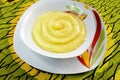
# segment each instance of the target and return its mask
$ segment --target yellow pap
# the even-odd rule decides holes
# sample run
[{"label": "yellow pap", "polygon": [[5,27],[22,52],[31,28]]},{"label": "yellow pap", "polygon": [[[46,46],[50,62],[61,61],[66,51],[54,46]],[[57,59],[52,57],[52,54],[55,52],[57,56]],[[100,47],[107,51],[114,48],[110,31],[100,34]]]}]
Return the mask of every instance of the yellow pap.
[{"label": "yellow pap", "polygon": [[85,25],[81,19],[76,15],[71,13],[68,13],[60,11],[50,11],[52,12],[47,12],[43,14],[40,15],[36,21],[33,27],[32,32],[33,39],[38,46],[43,49],[51,52],[61,53],[68,52],[72,51],[76,49],[85,41],[86,37],[86,30]]}]

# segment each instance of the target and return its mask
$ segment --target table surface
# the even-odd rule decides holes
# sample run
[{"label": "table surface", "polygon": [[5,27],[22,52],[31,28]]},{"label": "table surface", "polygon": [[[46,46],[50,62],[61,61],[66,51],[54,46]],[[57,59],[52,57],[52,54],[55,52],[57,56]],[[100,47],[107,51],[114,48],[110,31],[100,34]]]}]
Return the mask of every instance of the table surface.
[{"label": "table surface", "polygon": [[120,27],[119,29],[120,23],[120,0],[75,0],[81,2],[82,2],[89,5],[94,7],[100,14],[104,22],[106,28],[107,34],[107,46],[106,51],[104,57],[98,66],[94,69],[90,71],[83,73],[71,75],[57,74],[48,73],[37,69],[24,62],[25,61],[21,60],[15,52],[13,46],[13,37],[15,28],[18,21],[21,16],[26,9],[31,5],[37,1],[38,0],[0,0],[0,80],[64,80],[62,79],[67,80],[96,80],[100,79],[101,80],[108,80],[106,79],[113,80],[120,80],[120,76],[119,78],[120,72],[120,31]]}]

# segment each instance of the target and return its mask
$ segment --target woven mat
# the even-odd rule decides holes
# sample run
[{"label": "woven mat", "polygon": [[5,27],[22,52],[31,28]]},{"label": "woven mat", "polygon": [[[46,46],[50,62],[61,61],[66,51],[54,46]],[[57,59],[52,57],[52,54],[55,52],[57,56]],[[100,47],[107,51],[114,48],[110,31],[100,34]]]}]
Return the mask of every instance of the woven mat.
[{"label": "woven mat", "polygon": [[105,24],[107,32],[107,47],[105,55],[103,59],[98,66],[94,70],[83,73],[72,75],[63,75],[55,74],[44,72],[33,67],[21,60],[15,52],[13,48],[13,40],[14,30],[19,19],[25,10],[31,5],[37,1],[38,0],[0,0],[0,80],[108,80],[120,80],[120,38],[120,0],[75,0],[81,2],[82,2],[89,5],[94,7],[100,14]]}]

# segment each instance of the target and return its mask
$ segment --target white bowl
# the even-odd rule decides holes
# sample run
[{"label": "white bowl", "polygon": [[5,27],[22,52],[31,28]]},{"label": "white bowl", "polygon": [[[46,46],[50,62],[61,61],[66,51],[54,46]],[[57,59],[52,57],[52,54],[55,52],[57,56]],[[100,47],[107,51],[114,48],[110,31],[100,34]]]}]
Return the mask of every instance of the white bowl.
[{"label": "white bowl", "polygon": [[[22,25],[20,29],[20,34],[21,38],[25,45],[31,49],[33,51],[41,55],[53,58],[60,58],[58,59],[66,58],[70,58],[75,57],[81,55],[84,51],[88,49],[88,48],[91,44],[96,30],[96,25],[93,14],[92,13],[90,9],[87,9],[83,6],[86,6],[78,2],[73,1],[53,0],[46,0],[44,1],[39,1],[37,2],[27,9],[20,19],[17,25]],[[45,12],[58,10],[63,11],[68,11],[68,8],[67,10],[66,5],[74,5],[72,4],[76,4],[81,10],[87,14],[87,18],[84,20],[85,26],[86,24],[87,35],[86,39],[82,45],[75,50],[74,50],[70,52],[59,54],[55,54],[57,53],[47,51],[42,49],[43,48],[38,47],[32,38],[32,28],[36,20],[40,14],[44,13]]]}]

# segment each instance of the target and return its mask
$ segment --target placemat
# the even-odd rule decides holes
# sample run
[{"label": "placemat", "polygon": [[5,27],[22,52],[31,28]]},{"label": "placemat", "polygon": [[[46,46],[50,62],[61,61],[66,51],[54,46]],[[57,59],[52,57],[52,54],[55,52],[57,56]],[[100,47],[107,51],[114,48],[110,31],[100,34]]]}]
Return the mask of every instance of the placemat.
[{"label": "placemat", "polygon": [[24,62],[24,61],[19,58],[19,57],[15,52],[13,46],[14,43],[13,42],[14,31],[17,23],[19,19],[25,10],[30,6],[38,0],[0,0],[0,80],[120,80],[120,38],[120,0],[75,0],[81,2],[94,7],[100,14],[104,22],[107,32],[107,47],[104,58],[102,60],[100,64],[93,70],[83,73],[71,75],[57,74],[48,73],[37,69]]}]

